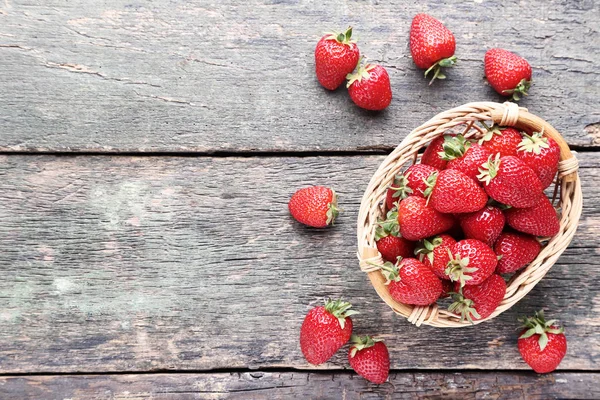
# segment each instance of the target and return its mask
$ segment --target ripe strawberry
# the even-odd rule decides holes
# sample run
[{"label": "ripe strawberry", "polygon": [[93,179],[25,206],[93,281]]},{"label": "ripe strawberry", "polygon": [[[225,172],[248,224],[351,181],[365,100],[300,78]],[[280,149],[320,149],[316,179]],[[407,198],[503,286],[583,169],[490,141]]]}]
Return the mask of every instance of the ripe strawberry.
[{"label": "ripe strawberry", "polygon": [[288,206],[290,212],[294,218],[299,222],[312,227],[322,228],[333,224],[335,219],[339,213],[337,206],[337,195],[332,189],[320,186],[313,186],[311,187],[303,188],[296,191],[289,201]]},{"label": "ripe strawberry", "polygon": [[514,207],[523,208],[530,207],[537,203],[540,197],[543,197],[543,190],[541,182],[533,170],[517,157],[511,156],[500,157],[498,153],[495,158],[490,157],[488,161],[482,165],[481,172],[478,176],[479,180],[483,182],[485,190],[491,198],[501,203]]},{"label": "ripe strawberry", "polygon": [[457,281],[455,285],[455,293],[453,296],[454,303],[449,306],[449,311],[461,315],[461,320],[467,320],[471,322],[474,320],[484,319],[491,315],[501,303],[505,295],[507,286],[503,278],[496,274],[492,274],[490,277],[480,284],[473,286],[466,286],[461,289]]},{"label": "ripe strawberry", "polygon": [[540,180],[544,189],[548,187],[552,182],[558,171],[558,164],[560,160],[560,147],[551,137],[544,137],[542,133],[535,132],[530,136],[525,134],[521,143],[519,144],[517,156],[536,173]]},{"label": "ripe strawberry", "polygon": [[470,285],[478,285],[492,275],[497,265],[497,259],[496,255],[490,247],[483,242],[475,239],[464,239],[453,245],[451,250],[452,256],[445,271],[452,281],[460,282],[461,286]]},{"label": "ripe strawberry", "polygon": [[306,316],[301,327],[300,336],[300,343],[302,352],[307,361],[315,365],[322,364],[328,360],[350,339],[353,325],[350,316],[359,313],[349,309],[352,307],[350,303],[339,300],[334,301],[328,300],[324,306],[319,306],[310,310]]},{"label": "ripe strawberry", "polygon": [[407,169],[404,173],[395,177],[394,183],[388,190],[386,198],[386,205],[389,210],[393,208],[395,203],[411,195],[421,196],[424,197],[424,193],[428,186],[427,181],[434,178],[430,178],[434,172],[438,172],[438,168],[423,164],[414,164]]},{"label": "ripe strawberry", "polygon": [[472,143],[464,138],[461,134],[445,140],[443,145],[444,153],[439,155],[448,162],[446,169],[453,169],[461,171],[472,179],[477,181],[477,176],[481,167],[488,159],[490,155],[490,151],[476,143]]},{"label": "ripe strawberry", "polygon": [[484,190],[472,179],[465,174],[458,170],[451,169],[447,169],[439,172],[432,190],[430,200],[434,209],[443,213],[466,213],[479,210],[486,205],[488,197]]},{"label": "ripe strawberry", "polygon": [[456,240],[451,236],[446,234],[442,234],[430,240],[424,239],[421,245],[415,250],[415,254],[419,256],[419,260],[428,267],[440,278],[446,280],[450,280],[450,277],[445,273],[448,263],[451,259],[450,254],[452,247],[456,244]]},{"label": "ripe strawberry", "polygon": [[432,270],[416,259],[412,258],[404,258],[395,265],[388,262],[383,265],[382,269],[382,273],[386,276],[389,293],[396,301],[406,304],[417,305],[428,305],[433,303],[438,299],[442,292],[443,288],[440,279],[434,274]]},{"label": "ripe strawberry", "polygon": [[401,201],[398,208],[398,221],[400,225],[400,233],[405,239],[416,241],[441,233],[451,228],[454,223],[454,219],[451,215],[443,214],[437,211],[427,203],[426,199],[416,196],[411,196]]},{"label": "ripe strawberry", "polygon": [[390,103],[392,99],[392,94],[389,76],[384,67],[374,64],[368,64],[364,65],[360,64],[356,72],[347,75],[348,82],[347,85],[350,97],[356,105],[364,109],[377,111],[385,109]]},{"label": "ripe strawberry", "polygon": [[500,274],[511,273],[521,269],[535,259],[541,250],[541,245],[534,237],[520,233],[504,232],[498,238],[494,246],[494,250],[499,259],[496,269],[496,273]]},{"label": "ripe strawberry", "polygon": [[441,72],[441,67],[451,67],[456,63],[457,59],[454,55],[455,51],[455,38],[451,31],[444,26],[440,21],[426,14],[420,14],[416,15],[413,19],[410,31],[410,48],[413,60],[418,68],[425,69],[425,78],[431,71],[435,71],[430,83],[431,84],[436,78],[445,80],[446,76]]},{"label": "ripe strawberry", "polygon": [[466,238],[479,240],[491,247],[495,244],[494,243],[503,230],[506,220],[502,211],[498,208],[491,206],[486,206],[478,211],[461,216],[460,221],[461,226]]},{"label": "ripe strawberry", "polygon": [[451,137],[451,135],[445,135],[436,138],[427,146],[423,154],[421,159],[421,163],[434,167],[440,170],[445,169],[448,162],[439,155],[443,152],[443,145],[446,139],[445,138],[446,136]]},{"label": "ripe strawberry", "polygon": [[389,353],[387,348],[382,339],[378,339],[367,336],[361,337],[352,334],[351,341],[351,345],[348,354],[348,360],[350,365],[354,370],[358,374],[369,381],[376,384],[383,384],[387,379],[389,374],[390,364]]},{"label": "ripe strawberry", "polygon": [[530,234],[536,236],[542,236],[547,237],[556,235],[560,229],[560,223],[557,216],[556,211],[547,197],[542,196],[537,203],[533,207],[521,209],[513,208],[506,210],[505,212],[508,225],[521,232]]},{"label": "ripe strawberry", "polygon": [[546,321],[544,316],[543,311],[538,311],[533,318],[523,318],[519,320],[523,323],[524,329],[517,342],[519,351],[524,361],[537,373],[548,373],[554,371],[558,366],[566,354],[567,348],[567,341],[562,327],[558,325],[556,320],[552,320]]},{"label": "ripe strawberry", "polygon": [[350,73],[355,69],[360,57],[360,53],[355,41],[351,40],[352,28],[350,27],[343,33],[339,33],[335,32],[329,33],[322,37],[318,43],[315,50],[315,62],[317,79],[326,89],[333,90],[340,86],[344,82],[346,75]]},{"label": "ripe strawberry", "polygon": [[479,140],[479,144],[488,150],[492,154],[500,153],[501,156],[517,156],[517,149],[522,140],[521,134],[517,129],[509,127],[507,128],[501,128],[496,125],[488,129],[487,133]]},{"label": "ripe strawberry", "polygon": [[450,294],[454,292],[454,284],[452,281],[448,280],[442,280],[442,286],[443,288],[441,296],[440,294],[440,299],[449,297],[452,295]]},{"label": "ripe strawberry", "polygon": [[415,245],[413,242],[407,240],[399,235],[399,230],[397,209],[394,208],[388,212],[385,220],[379,220],[375,233],[376,245],[378,250],[381,254],[383,259],[390,262],[395,263],[399,257],[410,257],[413,253]]},{"label": "ripe strawberry", "polygon": [[490,85],[500,94],[506,96],[511,96],[517,102],[520,98],[520,94],[526,95],[531,85],[532,68],[524,58],[520,57],[515,54],[503,49],[494,48],[487,51],[485,55],[485,74]]}]

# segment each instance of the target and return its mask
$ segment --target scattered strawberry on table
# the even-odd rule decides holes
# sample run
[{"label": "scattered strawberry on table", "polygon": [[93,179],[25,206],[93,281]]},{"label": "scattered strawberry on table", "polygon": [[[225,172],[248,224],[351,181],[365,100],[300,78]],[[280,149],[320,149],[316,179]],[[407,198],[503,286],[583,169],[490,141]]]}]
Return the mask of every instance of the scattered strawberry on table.
[{"label": "scattered strawberry on table", "polygon": [[300,189],[293,194],[288,204],[289,210],[294,219],[305,225],[317,228],[323,228],[333,224],[339,213],[337,205],[337,195],[332,189],[321,186],[313,186]]},{"label": "scattered strawberry on table", "polygon": [[348,360],[351,367],[361,376],[373,383],[378,384],[384,383],[387,379],[389,374],[390,364],[389,353],[387,347],[382,339],[374,338],[367,336],[361,337],[356,335],[352,335],[351,340],[351,345],[348,354]]},{"label": "scattered strawberry on table", "polygon": [[349,94],[353,102],[358,106],[364,109],[375,111],[383,110],[388,107],[392,99],[392,91],[389,76],[385,68],[380,65],[367,63],[365,64],[359,63],[356,72],[347,74],[348,83],[347,84]]},{"label": "scattered strawberry on table", "polygon": [[346,75],[350,73],[355,69],[360,57],[360,53],[356,43],[351,39],[352,29],[350,26],[346,31],[342,33],[334,32],[328,33],[320,39],[315,49],[315,65],[317,78],[323,87],[330,90],[334,90],[340,86],[346,80]]},{"label": "scattered strawberry on table", "polygon": [[558,366],[566,354],[567,348],[567,341],[564,333],[564,329],[558,324],[556,320],[550,320],[546,321],[543,311],[538,311],[533,317],[519,319],[523,324],[523,329],[517,343],[519,351],[524,361],[537,373],[548,373],[554,371]]},{"label": "scattered strawberry on table", "polygon": [[418,68],[425,69],[425,78],[431,71],[433,74],[430,84],[436,79],[445,79],[446,77],[442,72],[442,67],[451,67],[455,64],[457,59],[454,55],[456,45],[454,36],[451,31],[444,26],[440,21],[426,14],[421,13],[416,15],[413,19],[410,31],[410,48],[413,60]]},{"label": "scattered strawberry on table", "polygon": [[494,48],[487,51],[484,58],[485,74],[488,81],[495,91],[504,96],[512,96],[513,100],[518,101],[521,95],[527,95],[531,84],[532,69],[528,62],[523,58],[513,53],[503,49],[498,48]]}]

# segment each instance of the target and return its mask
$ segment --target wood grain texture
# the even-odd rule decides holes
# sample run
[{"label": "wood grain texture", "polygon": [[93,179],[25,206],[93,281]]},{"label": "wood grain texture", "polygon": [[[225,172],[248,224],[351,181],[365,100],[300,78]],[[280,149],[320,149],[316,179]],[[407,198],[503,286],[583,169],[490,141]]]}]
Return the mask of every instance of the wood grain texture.
[{"label": "wood grain texture", "polygon": [[[482,59],[487,48],[503,46],[526,57],[534,68],[534,87],[522,104],[554,125],[573,146],[597,146],[600,142],[600,112],[597,106],[600,85],[597,19],[599,2],[588,0],[480,1],[408,2],[400,0],[366,1],[255,0],[240,2],[232,0],[156,1],[150,3],[127,0],[88,1],[38,0],[0,0],[0,151],[82,151],[107,152],[132,151],[268,151],[371,150],[396,146],[406,134],[438,112],[471,101],[502,100],[485,82]],[[362,52],[373,61],[382,63],[390,72],[394,96],[390,109],[379,114],[360,111],[351,103],[344,88],[330,94],[316,83],[313,62],[314,45],[325,30],[344,28],[353,24]],[[408,48],[408,33],[412,16],[426,11],[443,20],[456,36],[459,65],[448,72],[448,80],[428,87],[422,71],[415,69]]]},{"label": "wood grain texture", "polygon": [[600,378],[597,373],[555,373],[547,375],[519,372],[496,372],[434,373],[428,372],[406,373],[392,373],[387,383],[380,385],[373,385],[353,374],[340,372],[329,374],[294,372],[268,372],[256,371],[241,373],[168,374],[123,375],[42,376],[20,377],[0,377],[0,393],[14,400],[41,398],[48,400],[75,399],[79,400],[150,399],[156,400],[189,399],[239,399],[272,400],[296,398],[307,399],[342,399],[346,400],[393,399],[509,399],[513,400],[558,399],[597,399],[600,395]]},{"label": "wood grain texture", "polygon": [[[342,157],[251,158],[86,156],[0,156],[0,263],[4,275],[0,283],[0,369],[2,373],[132,371],[279,367],[314,368],[304,361],[298,346],[299,327],[307,310],[328,296],[348,298],[362,313],[355,318],[356,333],[380,335],[386,339],[395,369],[527,369],[516,350],[517,317],[544,307],[547,313],[565,321],[570,348],[561,369],[600,370],[600,296],[596,285],[600,278],[599,231],[599,161],[594,153],[580,154],[585,206],[579,230],[572,245],[540,284],[522,302],[491,322],[472,328],[443,330],[414,326],[394,314],[379,298],[357,266],[355,224],[360,197],[382,156]],[[287,202],[294,188],[310,184],[332,185],[339,193],[344,212],[336,226],[327,230],[308,229],[294,222],[288,214]],[[343,350],[321,369],[348,368]]]}]

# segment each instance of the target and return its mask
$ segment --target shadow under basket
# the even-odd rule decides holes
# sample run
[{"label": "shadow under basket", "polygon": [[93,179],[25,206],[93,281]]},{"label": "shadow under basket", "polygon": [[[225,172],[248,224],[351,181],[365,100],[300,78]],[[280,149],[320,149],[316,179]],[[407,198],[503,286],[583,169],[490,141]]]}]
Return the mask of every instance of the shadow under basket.
[{"label": "shadow under basket", "polygon": [[582,195],[577,160],[562,137],[550,124],[514,103],[474,102],[440,113],[410,133],[402,142],[382,163],[371,179],[362,199],[357,223],[358,253],[361,270],[367,273],[370,280],[377,293],[396,313],[405,317],[412,323],[418,326],[424,324],[436,327],[462,327],[471,326],[472,322],[461,321],[459,316],[438,307],[437,303],[427,306],[416,306],[399,303],[391,297],[379,267],[384,261],[377,249],[375,241],[375,230],[379,217],[385,217],[385,199],[387,190],[396,175],[417,161],[419,151],[426,147],[430,141],[447,132],[461,132],[465,137],[480,138],[486,130],[478,126],[476,122],[493,123],[507,127],[514,127],[529,132],[542,132],[556,141],[560,147],[560,158],[553,202],[559,209],[560,217],[560,232],[551,238],[535,259],[527,266],[515,274],[507,284],[507,289],[504,299],[496,310],[489,317],[473,322],[476,324],[493,318],[511,307],[528,293],[544,276],[571,242],[576,230],[582,209]]}]

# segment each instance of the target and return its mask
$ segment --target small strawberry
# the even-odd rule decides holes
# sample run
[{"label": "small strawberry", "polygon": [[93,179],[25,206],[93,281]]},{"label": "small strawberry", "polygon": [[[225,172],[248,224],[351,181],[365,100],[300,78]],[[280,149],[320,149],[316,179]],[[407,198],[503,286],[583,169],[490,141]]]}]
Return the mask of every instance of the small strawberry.
[{"label": "small strawberry", "polygon": [[411,195],[421,196],[424,197],[424,193],[428,186],[428,180],[433,179],[432,174],[439,171],[437,168],[423,164],[414,164],[407,169],[404,173],[395,177],[394,183],[388,190],[386,198],[386,204],[388,210],[393,208],[395,203]]},{"label": "small strawberry", "polygon": [[453,135],[445,135],[436,138],[427,146],[423,154],[421,159],[421,163],[437,168],[439,170],[446,169],[447,161],[443,159],[440,155],[443,151],[443,145],[446,139],[445,138],[446,136],[450,137]]},{"label": "small strawberry", "polygon": [[430,84],[436,79],[445,79],[446,77],[441,71],[441,67],[451,67],[456,63],[457,59],[454,55],[456,46],[454,36],[451,31],[444,26],[440,21],[426,14],[421,13],[416,15],[413,19],[410,31],[410,48],[413,60],[418,68],[425,69],[425,78],[431,71],[435,72],[431,80]]},{"label": "small strawberry", "polygon": [[334,301],[328,300],[324,306],[319,306],[310,310],[306,316],[302,324],[300,334],[300,343],[302,352],[309,363],[316,365],[324,363],[328,360],[350,339],[353,325],[350,316],[359,313],[349,309],[352,307],[350,303],[339,300]]},{"label": "small strawberry", "polygon": [[431,204],[435,210],[444,213],[467,213],[479,210],[484,207],[487,202],[488,197],[484,190],[472,179],[465,174],[458,170],[451,169],[447,169],[439,172],[432,190],[430,200]]},{"label": "small strawberry", "polygon": [[486,206],[478,211],[468,214],[460,216],[460,223],[466,238],[479,240],[491,247],[495,244],[494,243],[503,230],[506,220],[501,209],[491,206]]},{"label": "small strawberry", "polygon": [[486,125],[487,133],[479,140],[479,144],[488,150],[492,154],[496,154],[498,153],[502,156],[517,156],[517,149],[522,140],[522,135],[517,129],[509,127],[507,128],[501,128],[495,125],[489,129]]},{"label": "small strawberry", "polygon": [[289,202],[288,207],[291,214],[298,222],[313,227],[322,228],[333,224],[335,219],[339,213],[337,206],[337,195],[332,189],[320,186],[313,186],[300,189],[294,193]]},{"label": "small strawberry", "polygon": [[450,277],[444,273],[451,258],[450,255],[451,248],[456,244],[456,240],[451,236],[444,233],[429,240],[428,239],[424,239],[419,247],[415,251],[415,255],[418,255],[420,261],[428,267],[440,278],[446,280],[450,280]]},{"label": "small strawberry", "polygon": [[454,224],[454,219],[451,215],[443,214],[437,211],[427,203],[426,199],[416,196],[411,196],[401,201],[398,208],[398,221],[400,225],[400,233],[406,239],[414,241],[423,239],[443,232],[451,228]]},{"label": "small strawberry", "polygon": [[519,146],[517,156],[536,173],[540,180],[544,189],[548,187],[552,182],[558,171],[558,164],[560,160],[560,147],[552,138],[543,136],[542,133],[535,132],[530,136],[524,133],[524,137]]},{"label": "small strawberry", "polygon": [[360,57],[360,52],[355,42],[351,40],[352,28],[350,27],[343,33],[339,33],[335,32],[329,33],[322,37],[318,43],[315,50],[315,62],[317,78],[323,87],[330,90],[334,90],[344,82],[347,74],[351,73],[355,69]]},{"label": "small strawberry", "polygon": [[352,335],[351,340],[351,345],[348,354],[348,360],[350,365],[354,370],[358,374],[369,381],[376,384],[383,384],[387,379],[389,374],[390,364],[389,353],[387,348],[382,339],[373,338],[368,336],[360,337],[356,335]]},{"label": "small strawberry", "polygon": [[461,286],[470,285],[478,285],[492,275],[497,265],[497,256],[490,247],[483,242],[475,239],[465,239],[457,242],[452,248],[451,251],[452,256],[445,271],[452,281],[459,282]]},{"label": "small strawberry", "polygon": [[486,52],[484,61],[485,65],[485,74],[490,85],[500,94],[506,96],[511,96],[516,101],[520,100],[520,95],[526,95],[531,85],[532,68],[524,58],[520,57],[515,54],[503,49],[493,48]]},{"label": "small strawberry", "polygon": [[442,292],[443,288],[440,279],[434,274],[432,270],[416,259],[412,258],[404,258],[395,265],[388,262],[382,266],[382,273],[386,276],[389,293],[396,301],[406,304],[415,305],[428,305],[433,303],[438,299]]},{"label": "small strawberry", "polygon": [[503,278],[495,273],[483,282],[477,285],[471,286],[466,286],[461,289],[457,281],[455,285],[455,292],[453,296],[454,303],[449,306],[449,311],[453,312],[461,316],[461,320],[466,320],[471,321],[487,318],[495,311],[502,301],[505,295],[507,286]]},{"label": "small strawberry", "polygon": [[375,233],[376,245],[384,260],[395,263],[399,257],[410,257],[414,250],[415,244],[412,242],[407,240],[399,235],[399,228],[397,214],[397,209],[394,208],[388,212],[385,220],[379,220]]},{"label": "small strawberry", "polygon": [[385,109],[390,103],[392,99],[392,94],[389,76],[384,67],[374,64],[368,64],[364,65],[360,64],[355,72],[347,75],[348,82],[347,85],[350,97],[356,105],[364,109],[377,111]]},{"label": "small strawberry", "polygon": [[490,157],[487,162],[483,164],[478,176],[479,180],[483,182],[485,190],[491,198],[503,204],[514,207],[523,208],[530,207],[537,203],[543,195],[543,190],[541,182],[533,170],[517,157],[513,156],[500,157],[498,153],[495,158]]},{"label": "small strawberry", "polygon": [[498,238],[494,246],[494,250],[499,259],[496,269],[496,273],[500,274],[511,273],[521,269],[535,259],[541,250],[541,245],[534,237],[519,233],[503,232]]},{"label": "small strawberry", "polygon": [[476,143],[472,143],[464,138],[462,135],[447,138],[443,145],[444,152],[439,154],[443,159],[448,161],[446,169],[453,169],[461,171],[472,179],[477,181],[477,176],[481,167],[488,159],[491,153],[487,149]]},{"label": "small strawberry", "polygon": [[560,229],[560,223],[556,211],[547,197],[542,196],[537,203],[533,207],[520,209],[512,208],[505,211],[505,213],[508,225],[521,232],[530,234],[536,236],[541,236],[548,237],[556,235]]},{"label": "small strawberry", "polygon": [[543,311],[538,311],[533,318],[520,318],[524,328],[517,342],[519,351],[524,361],[537,373],[548,373],[554,371],[558,366],[564,357],[567,350],[567,341],[562,327],[558,325],[556,320],[552,320],[546,321],[544,315]]}]

